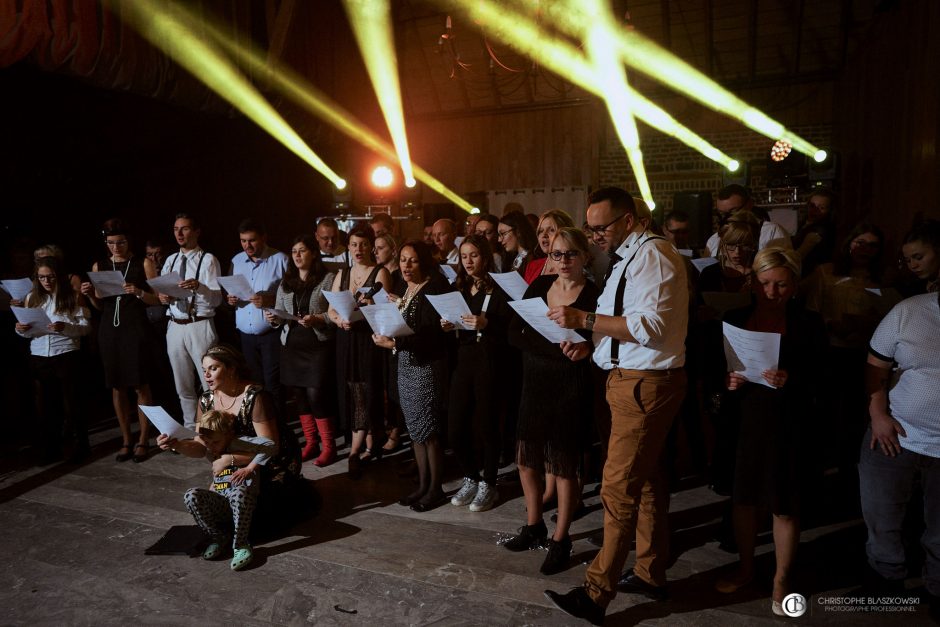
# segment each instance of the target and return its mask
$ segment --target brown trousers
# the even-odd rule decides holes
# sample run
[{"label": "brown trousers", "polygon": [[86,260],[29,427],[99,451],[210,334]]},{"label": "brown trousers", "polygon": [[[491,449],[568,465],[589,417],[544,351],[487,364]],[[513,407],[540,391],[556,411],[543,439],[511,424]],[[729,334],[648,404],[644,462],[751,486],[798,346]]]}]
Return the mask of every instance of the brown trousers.
[{"label": "brown trousers", "polygon": [[612,414],[611,432],[606,463],[604,467],[601,497],[604,508],[604,539],[602,548],[587,571],[585,587],[590,597],[605,608],[616,595],[616,586],[635,538],[637,557],[633,573],[654,586],[664,585],[669,548],[668,510],[669,506],[668,484],[661,460],[668,432],[680,408],[686,389],[686,372],[680,368],[664,371],[613,369],[607,377],[606,395]]}]

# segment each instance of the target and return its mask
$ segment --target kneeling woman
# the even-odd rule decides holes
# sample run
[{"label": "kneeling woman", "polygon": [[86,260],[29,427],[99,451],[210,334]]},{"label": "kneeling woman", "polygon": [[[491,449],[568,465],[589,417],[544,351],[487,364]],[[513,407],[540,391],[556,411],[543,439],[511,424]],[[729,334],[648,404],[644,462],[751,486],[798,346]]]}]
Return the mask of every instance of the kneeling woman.
[{"label": "kneeling woman", "polygon": [[[580,332],[585,342],[553,344],[516,316],[510,324],[509,340],[523,352],[522,398],[519,413],[517,463],[526,503],[527,521],[520,533],[503,545],[511,551],[523,551],[542,544],[548,536],[542,516],[543,492],[543,475],[555,476],[558,505],[557,522],[541,572],[547,576],[567,568],[572,545],[568,530],[580,496],[579,467],[592,420],[592,379],[588,357],[593,348],[587,331]],[[586,281],[584,269],[590,262],[588,240],[582,231],[572,228],[561,228],[553,238],[549,254],[559,274],[538,276],[525,292],[525,298],[543,298],[549,307],[569,306],[585,311],[595,311],[599,292],[592,282]]]},{"label": "kneeling woman", "polygon": [[[236,416],[234,430],[236,437],[265,437],[278,445],[278,453],[261,469],[260,476],[262,486],[255,526],[270,530],[274,527],[281,529],[295,521],[300,514],[305,513],[302,485],[300,448],[294,433],[277,414],[273,400],[268,392],[263,391],[263,387],[247,380],[247,367],[243,357],[237,350],[225,345],[209,348],[202,360],[207,390],[200,399],[200,413],[215,409],[232,413]],[[206,455],[206,445],[196,440],[177,440],[162,433],[156,440],[161,449],[171,449],[189,457],[199,458]]]}]

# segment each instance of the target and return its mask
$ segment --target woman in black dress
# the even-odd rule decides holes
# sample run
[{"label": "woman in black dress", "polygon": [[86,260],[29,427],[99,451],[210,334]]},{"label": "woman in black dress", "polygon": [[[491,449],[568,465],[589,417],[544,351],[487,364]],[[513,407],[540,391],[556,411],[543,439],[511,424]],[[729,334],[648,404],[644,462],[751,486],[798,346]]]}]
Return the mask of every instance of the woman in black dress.
[{"label": "woman in black dress", "polygon": [[[107,259],[94,263],[92,271],[116,271],[123,274],[125,295],[100,298],[91,282],[85,282],[80,285],[81,292],[102,315],[98,330],[99,347],[104,369],[106,387],[112,388],[112,400],[124,441],[115,461],[124,462],[132,459],[136,463],[146,460],[148,449],[148,420],[142,412],[131,405],[127,388],[135,388],[137,405],[152,405],[152,398],[150,386],[153,366],[155,338],[147,316],[147,306],[159,304],[158,298],[146,281],[157,276],[157,269],[148,258],[134,255],[130,250],[128,225],[119,219],[112,219],[105,222],[102,230],[110,255]],[[132,444],[131,419],[136,413],[140,427],[138,444]]]},{"label": "woman in black dress", "polygon": [[[461,321],[470,330],[455,330],[456,326],[441,318],[441,328],[448,333],[455,332],[458,341],[457,364],[451,380],[448,420],[449,438],[464,476],[463,484],[450,501],[455,506],[469,506],[470,511],[479,512],[491,509],[498,500],[496,484],[500,449],[499,432],[499,400],[502,395],[497,374],[500,360],[506,353],[506,333],[511,312],[505,294],[495,284],[489,274],[492,270],[492,252],[485,237],[470,234],[459,246],[460,264],[455,286],[465,299],[472,314],[463,316]],[[481,462],[483,471],[482,481],[480,475]]]},{"label": "woman in black dress", "polygon": [[[726,375],[727,394],[721,405],[739,413],[739,430],[732,497],[735,536],[740,554],[740,564],[737,572],[715,584],[718,591],[730,593],[751,582],[754,576],[754,552],[760,512],[769,510],[772,515],[776,562],[772,601],[772,612],[782,616],[781,602],[790,591],[789,577],[799,541],[799,518],[801,511],[801,494],[807,481],[806,436],[812,432],[817,404],[817,386],[821,378],[819,352],[826,344],[825,324],[817,313],[806,311],[793,300],[800,277],[799,258],[793,250],[770,246],[757,254],[753,264],[756,301],[754,305],[728,312],[724,319],[729,324],[751,331],[782,334],[778,369],[764,370],[761,382],[749,381],[741,374],[730,372]],[[714,342],[713,355],[723,360],[724,352],[719,343]]]},{"label": "woman in black dress", "polygon": [[[336,413],[335,398],[335,329],[328,315],[328,303],[323,295],[333,284],[336,274],[327,272],[321,260],[315,235],[299,235],[292,243],[291,258],[277,291],[274,308],[300,317],[298,321],[281,319],[271,310],[265,311],[265,317],[272,326],[281,328],[280,383],[291,390],[297,412],[306,441],[302,454],[302,461],[314,460],[315,466],[325,466],[336,461],[335,442],[332,425]],[[322,446],[320,450],[316,441],[318,430]]]},{"label": "woman in black dress", "polygon": [[449,292],[452,288],[433,260],[431,248],[422,241],[413,240],[401,245],[399,261],[401,273],[408,286],[397,305],[406,323],[414,331],[414,335],[392,338],[373,334],[374,345],[391,350],[397,356],[399,397],[419,473],[419,488],[398,501],[416,511],[423,512],[438,506],[443,498],[442,482],[443,454],[440,431],[446,404],[445,391],[448,374],[448,359],[453,335],[445,333],[441,328],[439,316],[425,295]]},{"label": "woman in black dress", "polygon": [[[361,476],[360,464],[381,456],[382,448],[373,448],[367,440],[367,434],[377,437],[384,432],[383,409],[382,353],[373,343],[371,329],[365,319],[354,322],[346,320],[330,306],[329,317],[338,328],[336,334],[336,371],[338,382],[339,419],[341,427],[353,430],[348,461],[349,477],[356,479]],[[370,289],[381,283],[383,287],[391,284],[390,275],[384,267],[374,262],[374,234],[371,228],[367,227],[350,232],[348,245],[351,267],[338,272],[332,286],[332,292],[350,291],[359,304],[373,304],[373,300],[358,291],[362,288]]]},{"label": "woman in black dress", "polygon": [[[549,552],[541,568],[542,574],[555,574],[567,566],[572,546],[568,530],[580,497],[579,480],[580,465],[593,417],[592,379],[588,357],[593,349],[588,331],[578,331],[584,342],[552,344],[519,317],[514,317],[510,325],[509,341],[523,351],[522,398],[519,413],[517,463],[526,501],[527,521],[520,533],[503,545],[511,551],[527,550],[544,542],[548,534],[542,515],[543,475],[554,475],[556,484],[558,505],[556,529],[549,543]],[[585,278],[584,268],[590,263],[589,244],[583,231],[564,227],[555,234],[549,254],[558,271],[558,275],[546,275],[536,278],[526,291],[525,298],[543,298],[549,307],[569,306],[586,311],[594,311],[599,293],[594,284]]]}]

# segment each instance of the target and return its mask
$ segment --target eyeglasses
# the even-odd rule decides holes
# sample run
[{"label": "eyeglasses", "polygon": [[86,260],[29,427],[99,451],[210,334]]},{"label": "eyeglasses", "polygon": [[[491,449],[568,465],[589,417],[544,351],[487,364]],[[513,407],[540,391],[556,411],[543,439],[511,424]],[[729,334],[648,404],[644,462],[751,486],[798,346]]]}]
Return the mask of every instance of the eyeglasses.
[{"label": "eyeglasses", "polygon": [[498,239],[502,239],[512,232],[515,231],[515,228],[510,228],[503,231],[499,231],[498,234]]},{"label": "eyeglasses", "polygon": [[106,245],[110,247],[123,246],[127,244],[128,243],[126,239],[125,240],[111,241],[107,241],[106,239]]},{"label": "eyeglasses", "polygon": [[754,248],[750,246],[730,244],[727,244],[723,247],[729,252],[739,252],[747,253],[754,252]]},{"label": "eyeglasses", "polygon": [[56,280],[56,276],[53,274],[37,274],[37,280],[43,282],[51,282]]},{"label": "eyeglasses", "polygon": [[596,226],[586,225],[584,228],[585,232],[591,235],[602,235],[614,224],[618,221],[624,218],[628,214],[624,213],[605,225],[601,226]]},{"label": "eyeglasses", "polygon": [[548,255],[552,260],[557,262],[563,259],[571,260],[580,256],[582,251],[576,250],[570,250],[565,252],[559,251],[551,251]]}]

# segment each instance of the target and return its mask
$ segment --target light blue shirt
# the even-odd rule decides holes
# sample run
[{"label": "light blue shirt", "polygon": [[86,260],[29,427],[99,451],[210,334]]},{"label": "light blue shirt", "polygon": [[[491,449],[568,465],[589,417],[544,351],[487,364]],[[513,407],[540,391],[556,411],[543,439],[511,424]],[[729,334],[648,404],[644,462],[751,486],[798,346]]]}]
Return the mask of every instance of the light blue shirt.
[{"label": "light blue shirt", "polygon": [[[274,294],[282,278],[288,262],[288,256],[270,247],[266,247],[259,257],[254,260],[250,259],[245,252],[241,252],[232,259],[232,274],[245,276],[254,293]],[[243,333],[253,335],[262,335],[273,330],[271,326],[264,318],[263,309],[256,307],[253,303],[240,302],[236,310],[236,328]]]}]

